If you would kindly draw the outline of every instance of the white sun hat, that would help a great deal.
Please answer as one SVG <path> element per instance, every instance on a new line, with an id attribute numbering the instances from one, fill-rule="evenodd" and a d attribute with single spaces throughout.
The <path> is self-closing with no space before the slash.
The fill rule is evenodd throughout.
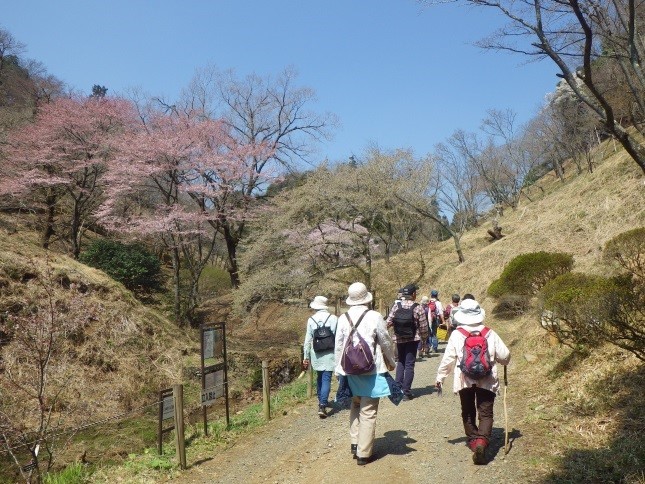
<path id="1" fill-rule="evenodd" d="M 362 305 L 371 302 L 373 298 L 372 294 L 368 291 L 366 285 L 360 282 L 355 282 L 349 286 L 348 291 L 348 296 L 346 300 L 346 304 L 350 306 L 357 305 Z"/>
<path id="2" fill-rule="evenodd" d="M 313 300 L 310 304 L 310 308 L 318 310 L 324 310 L 328 309 L 327 302 L 328 304 L 328 298 L 327 298 L 323 296 L 315 296 Z"/>

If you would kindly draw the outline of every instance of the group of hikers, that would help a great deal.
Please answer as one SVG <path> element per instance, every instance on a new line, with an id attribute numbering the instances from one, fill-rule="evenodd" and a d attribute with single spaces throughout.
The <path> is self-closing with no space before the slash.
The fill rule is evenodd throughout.
<path id="1" fill-rule="evenodd" d="M 355 282 L 348 287 L 346 302 L 349 310 L 338 317 L 329 312 L 327 297 L 316 295 L 309 305 L 315 312 L 308 318 L 304 346 L 303 366 L 317 371 L 318 416 L 326 419 L 333 373 L 338 377 L 337 405 L 350 398 L 350 451 L 359 466 L 372 461 L 376 420 L 380 399 L 387 396 L 395 403 L 414 399 L 412 387 L 417 356 L 429 356 L 431 351 L 438 353 L 438 332 L 444 331 L 447 342 L 437 373 L 435 385 L 437 392 L 441 392 L 444 379 L 453 371 L 453 391 L 460 396 L 462 420 L 468 447 L 472 450 L 474 464 L 484 464 L 493 426 L 493 405 L 499 386 L 495 362 L 506 366 L 510 359 L 510 352 L 497 333 L 484 325 L 485 312 L 472 294 L 452 295 L 451 302 L 444 307 L 440 301 L 438 291 L 434 290 L 417 302 L 418 285 L 410 284 L 400 289 L 387 317 L 372 309 L 374 298 L 363 283 Z M 395 370 L 394 378 L 389 374 Z"/>

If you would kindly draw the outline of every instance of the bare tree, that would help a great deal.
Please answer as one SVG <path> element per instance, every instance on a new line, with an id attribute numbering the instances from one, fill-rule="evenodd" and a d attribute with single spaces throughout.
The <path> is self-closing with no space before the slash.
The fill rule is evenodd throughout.
<path id="1" fill-rule="evenodd" d="M 199 110 L 209 117 L 222 118 L 242 145 L 265 146 L 264 154 L 256 154 L 251 158 L 249 176 L 244 186 L 239 187 L 240 200 L 249 200 L 265 188 L 266 177 L 262 176 L 263 172 L 295 169 L 300 162 L 308 162 L 315 143 L 330 137 L 330 129 L 335 123 L 335 118 L 330 114 L 321 115 L 309 110 L 309 106 L 315 101 L 315 94 L 311 89 L 295 86 L 296 74 L 293 69 L 286 69 L 276 78 L 250 75 L 242 79 L 238 78 L 233 71 L 221 72 L 214 68 L 208 68 L 198 72 L 175 109 L 184 110 Z M 248 217 L 242 216 L 235 219 L 220 217 L 214 226 L 224 237 L 228 254 L 228 269 L 233 287 L 238 287 L 240 282 L 238 271 L 237 248 L 245 232 Z M 252 206 L 245 202 L 239 206 L 240 213 L 247 214 Z"/>
<path id="2" fill-rule="evenodd" d="M 640 33 L 642 24 L 639 20 L 642 7 L 633 0 L 529 0 L 521 2 L 510 0 L 464 0 L 468 3 L 496 9 L 509 20 L 508 24 L 478 44 L 484 48 L 500 50 L 523 54 L 537 59 L 548 58 L 558 66 L 561 75 L 577 98 L 589 106 L 604 126 L 607 132 L 618 140 L 625 150 L 645 173 L 645 148 L 636 136 L 622 125 L 616 102 L 597 76 L 599 66 L 605 61 L 618 65 L 623 75 L 623 84 L 629 88 L 625 94 L 630 97 L 633 116 L 637 121 L 635 125 L 641 131 L 645 113 L 643 95 L 645 91 L 645 77 L 642 66 L 645 50 Z"/>

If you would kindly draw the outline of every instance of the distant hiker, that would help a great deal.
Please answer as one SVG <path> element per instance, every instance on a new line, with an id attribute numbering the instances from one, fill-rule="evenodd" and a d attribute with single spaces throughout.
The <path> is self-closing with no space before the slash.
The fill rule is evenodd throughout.
<path id="1" fill-rule="evenodd" d="M 450 337 L 443 357 L 438 369 L 436 380 L 436 389 L 441 390 L 443 381 L 454 367 L 454 378 L 453 391 L 459 394 L 461 405 L 461 413 L 468 446 L 473 452 L 473 463 L 478 464 L 486 464 L 485 452 L 490 440 L 493 426 L 493 405 L 499 386 L 495 362 L 506 366 L 511 358 L 509 350 L 495 331 L 482 325 L 486 314 L 475 299 L 464 299 L 453 317 L 459 325 Z M 473 372 L 479 372 L 485 376 L 474 376 Z M 486 350 L 482 355 L 479 350 Z"/>
<path id="2" fill-rule="evenodd" d="M 430 296 L 428 305 L 429 309 L 428 314 L 428 320 L 430 328 L 430 343 L 434 352 L 438 353 L 438 348 L 437 329 L 439 325 L 444 323 L 443 316 L 443 304 L 438 300 L 439 294 L 437 290 L 432 290 Z"/>
<path id="3" fill-rule="evenodd" d="M 455 293 L 451 297 L 451 301 L 444 309 L 444 320 L 448 328 L 448 335 L 450 335 L 454 329 L 458 326 L 454 320 L 454 313 L 459 309 L 460 299 L 460 295 Z"/>
<path id="4" fill-rule="evenodd" d="M 349 286 L 346 303 L 349 307 L 348 311 L 339 317 L 335 345 L 335 372 L 339 375 L 345 375 L 353 396 L 350 411 L 350 432 L 351 452 L 359 465 L 364 465 L 371 461 L 372 457 L 376 420 L 380 397 L 390 396 L 390 388 L 384 374 L 395 367 L 394 344 L 389 335 L 382 315 L 368 307 L 373 297 L 364 284 L 357 282 Z M 372 353 L 365 356 L 373 358 L 371 370 L 358 375 L 345 366 L 346 346 L 358 347 L 364 342 Z"/>
<path id="5" fill-rule="evenodd" d="M 303 348 L 303 365 L 306 370 L 311 362 L 312 367 L 317 373 L 318 414 L 320 418 L 327 418 L 326 409 L 329 405 L 328 399 L 330 391 L 332 375 L 335 366 L 334 351 L 337 323 L 337 317 L 329 312 L 327 304 L 328 300 L 325 296 L 315 296 L 309 307 L 316 311 L 308 320 Z"/>
<path id="6" fill-rule="evenodd" d="M 419 303 L 415 302 L 418 287 L 414 284 L 410 284 L 401 289 L 401 301 L 393 306 L 387 318 L 387 328 L 393 328 L 397 351 L 396 382 L 401 385 L 404 393 L 404 400 L 410 400 L 414 397 L 411 391 L 418 346 L 420 342 L 424 345 L 428 335 L 428 325 L 425 312 Z"/>
<path id="7" fill-rule="evenodd" d="M 431 352 L 429 351 L 430 345 L 430 339 L 429 335 L 426 341 L 420 341 L 418 348 L 420 357 L 424 356 L 429 357 Z M 420 304 L 424 310 L 426 315 L 426 319 L 429 321 L 428 315 L 429 311 L 428 303 L 429 303 L 429 296 L 423 296 L 420 301 Z M 430 330 L 428 326 L 428 333 L 430 336 Z"/>

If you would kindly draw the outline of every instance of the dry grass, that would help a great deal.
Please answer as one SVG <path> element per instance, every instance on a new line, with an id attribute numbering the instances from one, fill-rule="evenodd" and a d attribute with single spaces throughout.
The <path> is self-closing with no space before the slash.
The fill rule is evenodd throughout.
<path id="1" fill-rule="evenodd" d="M 541 251 L 566 252 L 575 256 L 574 271 L 604 275 L 614 270 L 600 260 L 604 244 L 619 233 L 645 225 L 645 180 L 637 165 L 609 143 L 604 144 L 600 155 L 608 155 L 592 174 L 575 175 L 573 165 L 564 184 L 551 173 L 532 188 L 517 209 L 506 212 L 500 221 L 505 236 L 501 241 L 489 242 L 486 230 L 491 227 L 489 222 L 465 234 L 461 240 L 466 262 L 458 265 L 453 243 L 449 240 L 394 259 L 389 265 L 382 262 L 375 264 L 374 290 L 387 301 L 393 299 L 396 289 L 418 277 L 421 253 L 426 265 L 426 273 L 420 282 L 421 294 L 428 294 L 431 289 L 439 289 L 441 300 L 448 301 L 451 293 L 473 293 L 487 311 L 489 324 L 497 330 L 509 345 L 514 356 L 509 369 L 510 383 L 508 389 L 509 410 L 512 426 L 521 434 L 509 457 L 518 465 L 528 468 L 537 480 L 548 482 L 642 482 L 645 458 L 643 435 L 645 431 L 645 367 L 635 357 L 610 345 L 594 350 L 589 357 L 574 355 L 569 349 L 553 344 L 538 324 L 538 317 L 534 310 L 521 317 L 509 320 L 495 320 L 491 315 L 496 302 L 486 295 L 487 288 L 511 259 L 523 253 Z M 342 286 L 326 283 L 318 289 L 328 294 L 343 294 Z M 537 363 L 529 363 L 524 356 L 537 357 Z"/>

